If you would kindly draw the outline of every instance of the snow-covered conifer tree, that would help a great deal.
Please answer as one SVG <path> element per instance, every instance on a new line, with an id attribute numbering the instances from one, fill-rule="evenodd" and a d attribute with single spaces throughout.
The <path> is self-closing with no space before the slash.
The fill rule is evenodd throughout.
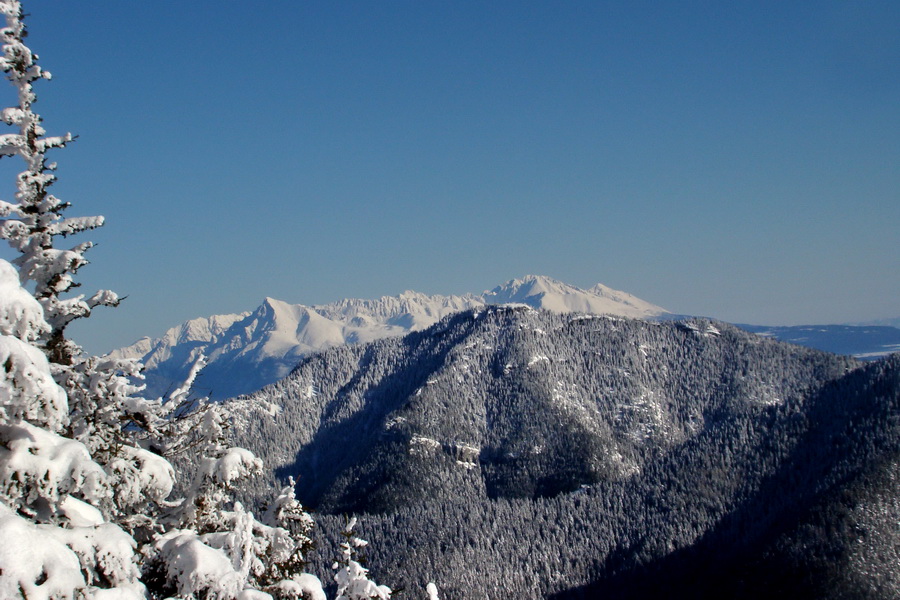
<path id="1" fill-rule="evenodd" d="M 62 218 L 68 205 L 49 193 L 55 165 L 46 163 L 46 151 L 66 146 L 73 136 L 45 137 L 40 117 L 33 112 L 33 82 L 50 78 L 26 44 L 21 4 L 16 0 L 0 0 L 0 13 L 6 18 L 0 66 L 17 90 L 18 105 L 0 111 L 0 120 L 16 130 L 0 136 L 0 157 L 21 157 L 26 167 L 17 178 L 16 202 L 0 201 L 0 235 L 20 254 L 12 263 L 0 261 L 0 540 L 19 540 L 18 545 L 0 544 L 0 598 L 195 598 L 235 599 L 324 598 L 318 579 L 300 571 L 308 545 L 308 524 L 291 491 L 277 498 L 269 524 L 262 524 L 231 497 L 236 482 L 261 468 L 261 463 L 248 451 L 224 444 L 226 417 L 220 407 L 189 399 L 188 385 L 171 394 L 168 401 L 140 397 L 140 363 L 86 355 L 63 334 L 68 324 L 100 305 L 116 306 L 119 297 L 105 290 L 88 299 L 62 296 L 77 286 L 73 276 L 84 264 L 88 241 L 63 250 L 54 246 L 56 240 L 102 226 L 102 217 Z M 183 498 L 171 499 L 177 475 L 167 457 L 190 451 L 197 465 Z M 296 538 L 286 526 L 302 522 Z"/>
<path id="2" fill-rule="evenodd" d="M 0 110 L 0 120 L 18 131 L 0 135 L 0 156 L 19 156 L 24 160 L 26 168 L 17 178 L 16 203 L 0 202 L 0 217 L 4 218 L 0 233 L 21 255 L 12 262 L 18 267 L 22 283 L 35 282 L 34 294 L 43 307 L 45 320 L 51 328 L 42 337 L 52 363 L 69 364 L 77 350 L 65 339 L 64 332 L 68 324 L 77 319 L 88 316 L 93 308 L 100 305 L 117 305 L 120 299 L 113 293 L 103 289 L 86 300 L 81 296 L 63 299 L 63 295 L 78 286 L 72 276 L 87 262 L 83 254 L 93 246 L 89 241 L 64 249 L 55 248 L 55 240 L 95 228 L 103 224 L 103 217 L 86 217 L 64 218 L 63 213 L 70 206 L 50 193 L 50 188 L 55 181 L 55 163 L 47 163 L 47 150 L 64 147 L 74 139 L 70 133 L 58 136 L 46 136 L 41 117 L 32 110 L 36 97 L 32 87 L 35 80 L 50 79 L 50 74 L 37 64 L 38 56 L 23 43 L 26 32 L 20 3 L 16 0 L 3 0 L 0 4 L 0 11 L 7 21 L 0 34 L 3 44 L 0 68 L 17 89 L 18 105 Z"/>
<path id="3" fill-rule="evenodd" d="M 119 598 L 144 598 L 144 591 L 135 552 L 137 545 L 133 537 L 109 518 L 113 511 L 113 489 L 109 473 L 93 459 L 87 446 L 63 434 L 69 421 L 66 391 L 55 382 L 47 357 L 33 343 L 51 327 L 43 320 L 43 308 L 19 283 L 19 276 L 9 262 L 0 261 L 0 419 L 0 539 L 12 542 L 0 545 L 0 598 L 94 598 L 100 590 L 116 590 Z"/>
<path id="4" fill-rule="evenodd" d="M 388 586 L 379 585 L 369 578 L 367 569 L 360 564 L 359 550 L 369 545 L 367 541 L 357 537 L 355 529 L 357 521 L 356 517 L 352 517 L 341 533 L 345 540 L 340 545 L 340 555 L 337 561 L 333 564 L 333 568 L 336 572 L 334 578 L 338 586 L 336 600 L 368 600 L 373 599 L 386 600 L 391 597 L 392 591 Z"/>
<path id="5" fill-rule="evenodd" d="M 74 138 L 70 134 L 45 138 L 41 117 L 32 110 L 36 99 L 33 83 L 51 78 L 37 63 L 38 57 L 24 42 L 26 34 L 21 5 L 17 0 L 0 0 L 0 11 L 7 23 L 0 33 L 3 44 L 0 65 L 15 88 L 18 105 L 0 110 L 0 119 L 14 130 L 0 136 L 0 158 L 19 157 L 24 163 L 24 170 L 17 175 L 15 202 L 0 201 L 0 234 L 20 255 L 12 262 L 18 269 L 19 284 L 34 286 L 33 296 L 41 308 L 43 324 L 32 332 L 28 341 L 44 350 L 54 381 L 65 391 L 65 417 L 53 431 L 80 443 L 96 463 L 102 466 L 109 491 L 103 507 L 106 519 L 122 518 L 163 499 L 173 490 L 173 472 L 167 461 L 127 439 L 129 424 L 144 424 L 165 412 L 160 403 L 140 401 L 132 397 L 140 390 L 130 380 L 142 368 L 138 362 L 85 356 L 64 334 L 67 325 L 76 319 L 86 317 L 97 305 L 118 305 L 117 295 L 104 289 L 86 300 L 82 296 L 62 297 L 78 285 L 73 276 L 87 262 L 83 254 L 93 245 L 86 241 L 65 249 L 55 248 L 56 241 L 103 225 L 102 217 L 62 217 L 69 205 L 48 192 L 55 179 L 55 164 L 47 162 L 46 152 L 63 147 Z M 44 425 L 32 415 L 32 425 Z"/>

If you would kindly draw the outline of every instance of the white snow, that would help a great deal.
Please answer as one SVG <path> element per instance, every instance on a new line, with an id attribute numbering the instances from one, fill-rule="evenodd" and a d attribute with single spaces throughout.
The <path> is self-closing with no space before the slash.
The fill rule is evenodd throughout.
<path id="1" fill-rule="evenodd" d="M 102 524 L 104 521 L 102 514 L 98 509 L 80 500 L 71 496 L 66 496 L 60 503 L 60 509 L 68 520 L 71 525 L 75 527 L 88 527 Z"/>
<path id="2" fill-rule="evenodd" d="M 287 303 L 268 297 L 254 312 L 195 319 L 170 330 L 158 340 L 140 340 L 131 346 L 113 352 L 113 356 L 141 358 L 150 374 L 157 370 L 178 374 L 179 381 L 185 379 L 191 360 L 189 349 L 201 349 L 211 364 L 226 364 L 254 374 L 254 378 L 244 380 L 247 390 L 230 391 L 225 384 L 203 379 L 203 386 L 212 388 L 219 398 L 262 387 L 285 376 L 304 355 L 343 343 L 363 343 L 427 328 L 446 316 L 460 311 L 494 305 L 505 305 L 510 308 L 545 309 L 560 312 L 581 312 L 643 318 L 663 314 L 665 310 L 628 294 L 599 285 L 586 291 L 543 276 L 526 276 L 477 295 L 448 296 L 430 295 L 407 291 L 399 295 L 372 300 L 346 299 L 331 304 L 310 306 Z M 161 395 L 172 382 L 155 382 L 149 377 L 148 395 Z"/>
<path id="3" fill-rule="evenodd" d="M 326 596 L 320 580 L 313 575 L 307 573 L 303 573 L 290 580 L 283 580 L 274 586 L 285 598 L 295 598 L 299 599 L 305 597 L 311 600 L 326 600 Z"/>
<path id="4" fill-rule="evenodd" d="M 143 587 L 136 582 L 140 572 L 135 562 L 135 541 L 130 535 L 112 523 L 103 523 L 95 526 L 66 528 L 40 525 L 38 527 L 72 550 L 78 558 L 84 572 L 87 576 L 87 585 L 111 583 L 116 589 L 119 597 L 131 597 Z"/>
<path id="5" fill-rule="evenodd" d="M 213 548 L 203 543 L 193 530 L 173 530 L 160 537 L 154 548 L 164 557 L 168 570 L 167 575 L 175 584 L 180 594 L 187 595 L 194 591 L 209 590 L 211 597 L 235 597 L 243 589 L 243 578 L 235 570 L 229 557 L 221 550 Z"/>
<path id="6" fill-rule="evenodd" d="M 537 355 L 530 358 L 527 366 L 530 367 L 538 363 L 542 362 L 551 363 L 549 357 L 542 355 Z"/>
<path id="7" fill-rule="evenodd" d="M 107 476 L 101 467 L 93 461 L 86 447 L 81 443 L 34 426 L 24 421 L 14 425 L 0 425 L 0 476 L 7 493 L 18 491 L 27 504 L 39 499 L 50 500 L 52 509 L 69 494 L 75 494 L 92 503 L 99 503 L 108 495 Z"/>
<path id="8" fill-rule="evenodd" d="M 368 569 L 364 568 L 357 560 L 357 549 L 367 546 L 368 542 L 355 536 L 356 517 L 352 517 L 343 531 L 346 541 L 341 544 L 341 555 L 339 561 L 334 563 L 333 567 L 336 571 L 334 579 L 338 586 L 336 600 L 387 600 L 391 597 L 392 591 L 388 586 L 379 585 L 368 577 Z"/>
<path id="9" fill-rule="evenodd" d="M 234 481 L 245 478 L 262 469 L 262 463 L 251 451 L 241 448 L 229 448 L 221 458 L 217 459 L 212 469 L 214 477 L 219 481 L 229 486 Z"/>
<path id="10" fill-rule="evenodd" d="M 21 287 L 17 271 L 11 264 L 4 260 L 0 259 L 0 335 L 16 337 L 24 341 L 33 341 L 44 331 L 49 329 L 44 321 L 43 309 L 31 294 Z"/>
<path id="11" fill-rule="evenodd" d="M 428 600 L 439 600 L 437 587 L 434 582 L 429 582 L 426 587 L 426 591 L 428 595 Z"/>
<path id="12" fill-rule="evenodd" d="M 0 417 L 7 422 L 20 419 L 28 419 L 36 423 L 42 424 L 54 430 L 61 428 L 68 420 L 68 406 L 65 391 L 54 382 L 47 359 L 39 349 L 12 336 L 0 335 L 0 365 L 4 365 L 0 377 Z M 0 307 L 5 306 L 4 297 L 0 296 Z"/>
<path id="13" fill-rule="evenodd" d="M 545 276 L 536 276 L 530 275 L 520 279 L 512 280 L 503 285 L 484 293 L 485 302 L 492 304 L 522 303 L 534 308 L 540 308 L 561 313 L 576 312 L 598 314 L 610 314 L 638 318 L 644 318 L 665 313 L 663 309 L 624 292 L 618 291 L 599 284 L 588 290 L 584 290 Z"/>
<path id="14" fill-rule="evenodd" d="M 0 565 L 4 565 L 0 573 L 0 598 L 17 598 L 23 595 L 30 600 L 74 599 L 76 589 L 85 587 L 85 582 L 76 553 L 43 529 L 16 515 L 4 504 L 0 503 L 0 552 Z"/>
<path id="15" fill-rule="evenodd" d="M 115 490 L 120 502 L 130 506 L 138 504 L 147 499 L 157 502 L 161 502 L 168 497 L 174 487 L 175 479 L 174 469 L 166 459 L 151 452 L 135 447 L 123 446 L 117 458 L 110 462 L 108 469 L 115 479 Z"/>

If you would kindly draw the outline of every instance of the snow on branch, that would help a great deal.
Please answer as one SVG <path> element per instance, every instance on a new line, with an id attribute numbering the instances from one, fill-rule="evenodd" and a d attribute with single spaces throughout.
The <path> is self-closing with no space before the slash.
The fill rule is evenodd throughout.
<path id="1" fill-rule="evenodd" d="M 15 130 L 0 134 L 0 157 L 19 156 L 26 167 L 16 178 L 15 201 L 0 200 L 0 234 L 19 255 L 10 263 L 0 259 L 0 540 L 13 542 L 0 544 L 0 598 L 89 600 L 167 598 L 223 600 L 325 600 L 320 580 L 302 571 L 311 545 L 312 520 L 294 496 L 293 481 L 277 496 L 263 523 L 236 501 L 238 484 L 262 471 L 262 462 L 249 450 L 231 447 L 226 432 L 235 419 L 224 407 L 191 397 L 191 383 L 205 362 L 198 356 L 187 382 L 166 400 L 142 398 L 141 362 L 87 355 L 65 335 L 66 326 L 100 306 L 116 306 L 121 298 L 106 289 L 89 296 L 63 296 L 78 286 L 73 275 L 85 264 L 91 241 L 60 249 L 56 240 L 103 226 L 103 217 L 62 217 L 69 204 L 48 192 L 56 178 L 44 154 L 75 139 L 71 134 L 46 137 L 40 116 L 33 112 L 33 81 L 51 78 L 37 63 L 38 57 L 23 43 L 26 33 L 19 0 L 0 0 L 7 27 L 0 29 L 0 68 L 16 88 L 18 105 L 0 109 L 0 122 Z M 370 581 L 354 555 L 363 542 L 351 534 L 344 568 L 338 572 L 339 598 L 388 598 L 391 590 Z M 190 455 L 183 484 L 169 458 Z M 183 492 L 183 498 L 171 498 L 174 489 Z"/>
<path id="2" fill-rule="evenodd" d="M 103 217 L 64 218 L 62 214 L 70 206 L 47 191 L 55 181 L 55 165 L 46 161 L 46 151 L 64 147 L 75 138 L 71 133 L 46 137 L 40 116 L 31 109 L 37 98 L 32 84 L 39 79 L 50 79 L 50 74 L 37 65 L 38 55 L 32 52 L 24 42 L 26 31 L 22 18 L 22 6 L 17 0 L 1 0 L 0 13 L 5 16 L 6 26 L 0 30 L 0 39 L 3 43 L 0 53 L 0 67 L 17 90 L 18 105 L 0 110 L 0 121 L 18 130 L 0 134 L 0 158 L 17 155 L 24 161 L 26 169 L 19 174 L 16 181 L 16 202 L 0 201 L 0 236 L 22 255 L 12 262 L 18 267 L 21 283 L 35 282 L 35 296 L 44 307 L 44 317 L 50 326 L 45 341 L 51 361 L 61 364 L 70 364 L 78 350 L 77 346 L 65 342 L 64 331 L 73 320 L 89 316 L 91 305 L 85 304 L 80 298 L 65 300 L 59 297 L 78 285 L 72 277 L 87 262 L 83 254 L 93 246 L 88 241 L 68 250 L 54 247 L 55 238 L 77 234 L 103 225 Z M 98 302 L 92 306 L 111 304 L 107 302 Z"/>

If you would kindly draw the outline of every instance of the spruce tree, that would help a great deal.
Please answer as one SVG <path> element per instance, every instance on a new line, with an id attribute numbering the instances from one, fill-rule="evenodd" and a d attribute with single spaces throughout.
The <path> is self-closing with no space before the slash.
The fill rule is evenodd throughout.
<path id="1" fill-rule="evenodd" d="M 141 397 L 140 362 L 87 355 L 64 334 L 68 324 L 101 305 L 116 306 L 120 298 L 106 290 L 89 297 L 66 295 L 78 286 L 74 274 L 87 263 L 84 254 L 93 245 L 88 241 L 60 250 L 57 241 L 102 226 L 102 217 L 63 217 L 69 205 L 51 194 L 55 165 L 47 162 L 46 151 L 65 147 L 74 136 L 47 137 L 34 108 L 34 82 L 51 78 L 37 63 L 38 57 L 24 42 L 26 34 L 21 4 L 16 0 L 0 0 L 0 11 L 6 20 L 0 65 L 17 91 L 18 104 L 0 111 L 0 119 L 15 130 L 0 136 L 0 157 L 20 157 L 26 167 L 17 177 L 15 202 L 0 201 L 0 234 L 19 255 L 11 262 L 0 262 L 0 540 L 17 540 L 17 545 L 0 544 L 0 597 L 5 598 L 195 598 L 323 598 L 319 580 L 300 571 L 308 544 L 308 525 L 292 494 L 281 493 L 269 524 L 260 523 L 232 497 L 238 482 L 261 469 L 261 462 L 247 450 L 227 446 L 224 435 L 228 416 L 221 407 L 190 398 L 190 380 L 164 400 Z M 171 498 L 177 477 L 170 458 L 189 451 L 194 464 L 182 498 Z M 204 360 L 198 356 L 192 379 Z M 303 534 L 295 538 L 288 526 Z"/>
<path id="2" fill-rule="evenodd" d="M 72 321 L 89 316 L 93 308 L 101 305 L 114 306 L 119 303 L 118 295 L 107 290 L 99 291 L 86 300 L 83 296 L 65 298 L 66 294 L 80 285 L 74 279 L 75 273 L 87 263 L 85 253 L 94 245 L 90 242 L 83 242 L 67 248 L 56 248 L 56 240 L 103 226 L 103 217 L 63 217 L 70 205 L 51 194 L 50 189 L 56 180 L 54 163 L 48 163 L 46 154 L 50 150 L 64 147 L 74 139 L 71 133 L 55 136 L 47 136 L 40 116 L 32 110 L 37 98 L 32 85 L 37 81 L 50 79 L 52 75 L 37 64 L 38 57 L 24 42 L 27 32 L 23 21 L 21 3 L 14 0 L 4 0 L 0 5 L 0 11 L 6 19 L 6 26 L 0 33 L 3 45 L 0 67 L 17 90 L 18 104 L 0 111 L 0 120 L 17 131 L 0 136 L 0 156 L 19 156 L 27 167 L 16 178 L 16 203 L 0 202 L 0 217 L 4 218 L 0 233 L 20 254 L 13 262 L 18 268 L 23 285 L 33 281 L 34 295 L 43 307 L 45 320 L 51 328 L 42 337 L 42 342 L 52 363 L 70 365 L 79 349 L 65 338 L 65 330 Z"/>

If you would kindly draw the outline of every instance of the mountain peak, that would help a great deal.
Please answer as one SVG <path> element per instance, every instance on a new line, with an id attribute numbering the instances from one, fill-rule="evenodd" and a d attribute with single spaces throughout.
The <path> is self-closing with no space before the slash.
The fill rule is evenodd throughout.
<path id="1" fill-rule="evenodd" d="M 281 300 L 272 297 L 266 296 L 261 303 L 259 307 L 267 307 L 274 310 L 280 310 L 293 305 Z"/>
<path id="2" fill-rule="evenodd" d="M 512 279 L 499 286 L 490 291 L 505 290 L 533 289 L 536 291 L 546 291 L 564 288 L 577 289 L 561 281 L 548 276 L 528 274 L 520 278 Z"/>
<path id="3" fill-rule="evenodd" d="M 592 288 L 584 290 L 547 276 L 527 275 L 521 278 L 511 280 L 483 294 L 486 303 L 493 304 L 520 303 L 540 309 L 563 313 L 570 312 L 579 312 L 603 314 L 612 314 L 636 318 L 645 318 L 659 315 L 669 311 L 623 292 L 598 284 Z"/>
<path id="4" fill-rule="evenodd" d="M 310 306 L 289 303 L 267 296 L 252 313 L 196 319 L 174 329 L 162 340 L 146 341 L 118 351 L 121 355 L 141 358 L 148 365 L 177 377 L 189 367 L 185 364 L 176 364 L 186 353 L 177 350 L 200 347 L 211 360 L 203 372 L 204 384 L 213 389 L 216 399 L 253 391 L 284 376 L 295 366 L 302 355 L 345 343 L 362 343 L 424 329 L 451 314 L 488 305 L 519 304 L 560 313 L 581 312 L 643 318 L 663 314 L 665 310 L 627 294 L 603 286 L 583 290 L 547 276 L 526 275 L 478 295 L 432 296 L 409 290 L 398 295 L 369 300 L 345 299 L 331 304 Z M 162 392 L 154 389 L 147 393 L 163 393 L 170 383 L 162 382 Z"/>
<path id="5" fill-rule="evenodd" d="M 300 316 L 298 311 L 303 305 L 295 305 L 270 297 L 265 297 L 255 312 L 260 322 L 265 323 L 267 328 L 274 328 L 295 327 L 296 323 Z"/>

